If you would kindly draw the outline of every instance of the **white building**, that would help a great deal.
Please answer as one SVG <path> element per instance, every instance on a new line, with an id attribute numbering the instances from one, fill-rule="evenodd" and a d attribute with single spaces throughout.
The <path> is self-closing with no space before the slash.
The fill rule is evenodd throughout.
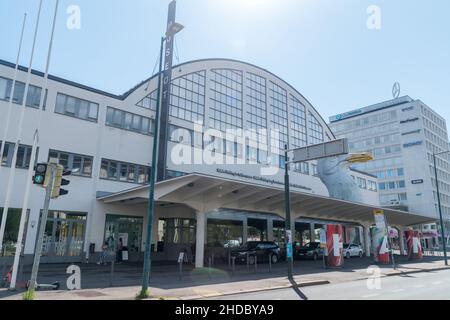
<path id="1" fill-rule="evenodd" d="M 220 59 L 210 59 L 190 62 L 174 67 L 168 132 L 166 174 L 170 180 L 158 182 L 155 190 L 157 206 L 153 222 L 153 247 L 155 260 L 172 260 L 182 248 L 189 250 L 195 241 L 198 253 L 205 244 L 234 240 L 245 242 L 249 239 L 274 240 L 282 244 L 284 240 L 283 201 L 283 169 L 269 177 L 260 172 L 270 162 L 283 167 L 282 146 L 298 147 L 334 139 L 333 133 L 312 105 L 294 88 L 270 72 L 243 62 Z M 69 194 L 51 202 L 49 219 L 45 232 L 43 261 L 81 261 L 92 251 L 99 252 L 105 241 L 112 245 L 121 237 L 130 254 L 130 259 L 140 259 L 145 245 L 149 171 L 152 151 L 156 99 L 157 77 L 153 77 L 120 96 L 98 90 L 50 75 L 44 112 L 37 109 L 43 83 L 43 74 L 33 70 L 28 98 L 10 207 L 4 251 L 9 254 L 17 236 L 18 215 L 21 208 L 31 145 L 38 117 L 42 118 L 39 141 L 38 162 L 45 162 L 56 157 L 67 169 L 80 168 L 80 172 L 70 177 Z M 315 174 L 315 163 L 306 163 L 291 168 L 292 206 L 297 241 L 314 241 L 317 229 L 327 223 L 343 223 L 347 228 L 347 241 L 363 243 L 362 226 L 367 230 L 373 222 L 372 210 L 378 206 L 378 194 L 372 186 L 377 183 L 375 177 L 356 170 L 352 173 L 360 184 L 366 203 L 358 204 L 328 198 L 327 188 Z M 5 153 L 2 158 L 3 169 L 0 173 L 0 207 L 4 205 L 8 176 L 11 169 L 12 142 L 17 141 L 18 124 L 26 77 L 26 68 L 20 68 L 15 91 Z M 278 129 L 281 135 L 275 140 L 268 134 L 255 145 L 252 137 L 240 142 L 236 140 L 224 143 L 219 134 L 214 138 L 194 132 L 195 127 L 216 129 L 221 132 L 227 129 Z M 226 155 L 228 160 L 241 159 L 242 164 L 181 164 L 178 156 L 172 156 L 172 149 L 183 147 L 201 151 L 212 146 L 214 155 Z M 43 205 L 44 190 L 32 185 L 26 231 L 25 256 L 31 255 L 34 249 L 40 212 Z M 0 60 L 0 134 L 4 131 L 14 65 Z M 419 216 L 405 218 L 405 213 L 390 209 L 387 214 L 392 216 L 393 225 L 403 226 L 428 220 Z"/>
<path id="2" fill-rule="evenodd" d="M 330 126 L 337 137 L 348 137 L 350 151 L 364 151 L 371 152 L 376 160 L 365 164 L 356 164 L 354 168 L 368 172 L 377 176 L 379 181 L 378 187 L 381 206 L 396 208 L 432 217 L 438 218 L 438 207 L 433 158 L 433 154 L 448 150 L 448 136 L 446 122 L 443 118 L 421 101 L 406 96 L 347 112 L 330 118 Z M 449 154 L 444 154 L 437 157 L 438 176 L 441 196 L 442 209 L 447 225 L 450 218 L 450 179 Z M 425 240 L 425 244 L 428 248 L 434 245 L 434 238 L 438 237 L 435 224 L 421 226 Z"/>

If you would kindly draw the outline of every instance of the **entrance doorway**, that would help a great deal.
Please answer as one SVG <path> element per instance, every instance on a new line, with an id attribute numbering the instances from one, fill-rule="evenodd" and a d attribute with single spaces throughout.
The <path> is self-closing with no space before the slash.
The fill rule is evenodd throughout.
<path id="1" fill-rule="evenodd" d="M 82 262 L 85 235 L 86 225 L 86 213 L 72 213 L 53 211 L 49 213 L 44 234 L 42 252 L 42 263 L 68 262 Z"/>
<path id="2" fill-rule="evenodd" d="M 135 217 L 106 214 L 106 220 L 104 241 L 108 243 L 108 247 L 110 251 L 115 252 L 120 238 L 122 240 L 123 249 L 128 251 L 128 256 L 130 261 L 140 261 L 142 239 L 143 221 L 143 217 Z"/>

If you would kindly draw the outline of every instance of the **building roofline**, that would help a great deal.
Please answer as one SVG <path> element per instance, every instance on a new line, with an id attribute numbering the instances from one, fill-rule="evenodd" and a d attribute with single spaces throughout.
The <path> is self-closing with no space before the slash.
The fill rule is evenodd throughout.
<path id="1" fill-rule="evenodd" d="M 335 123 L 371 113 L 390 108 L 417 101 L 406 95 L 395 99 L 388 100 L 371 105 L 366 106 L 361 108 L 354 109 L 337 115 L 330 116 L 329 119 L 330 124 Z M 367 109 L 367 111 L 363 110 Z"/>
<path id="2" fill-rule="evenodd" d="M 296 93 L 302 97 L 317 114 L 320 117 L 324 124 L 329 130 L 334 138 L 335 138 L 334 134 L 327 122 L 308 99 L 307 99 L 294 87 L 286 81 L 269 70 L 247 62 L 234 59 L 224 58 L 206 58 L 202 59 L 198 59 L 184 62 L 174 66 L 173 65 L 173 70 L 188 64 L 209 61 L 226 61 L 238 63 L 250 66 L 261 70 L 271 75 L 286 84 Z M 157 77 L 159 73 L 157 73 L 136 85 L 126 92 L 121 95 L 111 93 L 88 86 L 82 84 L 49 74 L 48 78 L 51 80 L 75 87 L 115 99 L 123 101 L 139 88 L 141 86 Z M 0 65 L 12 68 L 15 68 L 15 64 L 5 60 L 0 59 Z M 44 77 L 44 73 L 40 71 L 33 69 L 32 68 L 31 73 L 40 77 Z M 28 68 L 19 64 L 18 69 L 24 72 L 28 72 Z"/>

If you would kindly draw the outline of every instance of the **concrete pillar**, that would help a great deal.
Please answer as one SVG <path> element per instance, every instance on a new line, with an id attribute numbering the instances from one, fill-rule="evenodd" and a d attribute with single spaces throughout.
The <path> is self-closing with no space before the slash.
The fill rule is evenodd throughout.
<path id="1" fill-rule="evenodd" d="M 248 237 L 248 219 L 246 216 L 243 221 L 243 241 L 242 239 L 243 244 L 247 243 Z"/>
<path id="2" fill-rule="evenodd" d="M 368 225 L 364 226 L 364 248 L 366 256 L 369 257 L 371 256 L 371 246 L 370 231 L 370 227 L 371 226 Z"/>
<path id="3" fill-rule="evenodd" d="M 268 217 L 267 224 L 267 239 L 268 241 L 272 241 L 274 240 L 273 233 L 273 219 L 269 218 Z"/>
<path id="4" fill-rule="evenodd" d="M 206 214 L 198 211 L 196 213 L 196 240 L 195 263 L 195 268 L 203 268 L 204 266 L 204 253 L 205 245 L 206 223 Z"/>
<path id="5" fill-rule="evenodd" d="M 406 255 L 405 244 L 404 228 L 399 227 L 398 229 L 399 231 L 399 241 L 400 251 L 400 255 Z"/>
<path id="6" fill-rule="evenodd" d="M 314 223 L 310 223 L 310 233 L 311 241 L 312 243 L 316 241 L 315 236 L 315 225 Z"/>

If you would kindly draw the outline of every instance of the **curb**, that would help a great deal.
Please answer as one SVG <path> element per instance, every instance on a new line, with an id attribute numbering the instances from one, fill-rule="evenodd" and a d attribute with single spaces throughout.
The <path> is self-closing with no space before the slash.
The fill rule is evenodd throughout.
<path id="1" fill-rule="evenodd" d="M 286 285 L 274 286 L 270 287 L 258 288 L 247 290 L 238 290 L 226 292 L 222 293 L 203 296 L 198 295 L 194 296 L 181 297 L 180 300 L 197 300 L 207 298 L 213 298 L 240 294 L 255 293 L 265 291 L 272 291 L 290 288 L 295 287 L 291 283 Z M 330 281 L 326 280 L 318 280 L 314 281 L 310 281 L 297 283 L 297 287 L 303 287 L 316 286 L 321 285 L 330 284 Z"/>

